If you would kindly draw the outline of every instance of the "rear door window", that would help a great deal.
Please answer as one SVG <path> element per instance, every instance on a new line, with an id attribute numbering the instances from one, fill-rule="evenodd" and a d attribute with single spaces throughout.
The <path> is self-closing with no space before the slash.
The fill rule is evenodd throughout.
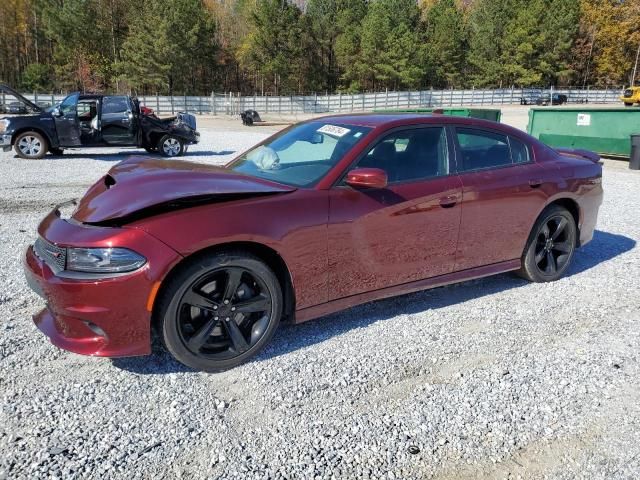
<path id="1" fill-rule="evenodd" d="M 529 152 L 527 146 L 522 142 L 511 136 L 508 136 L 511 153 L 512 159 L 514 164 L 525 163 L 529 162 Z"/>
<path id="2" fill-rule="evenodd" d="M 523 142 L 513 137 L 495 132 L 470 128 L 456 128 L 456 134 L 461 155 L 461 163 L 458 167 L 460 171 L 470 171 L 501 167 L 528 162 L 530 158 L 528 148 Z"/>
<path id="3" fill-rule="evenodd" d="M 113 96 L 109 97 L 104 97 L 103 102 L 102 111 L 103 115 L 122 114 L 130 110 L 129 102 L 127 97 L 123 96 Z"/>

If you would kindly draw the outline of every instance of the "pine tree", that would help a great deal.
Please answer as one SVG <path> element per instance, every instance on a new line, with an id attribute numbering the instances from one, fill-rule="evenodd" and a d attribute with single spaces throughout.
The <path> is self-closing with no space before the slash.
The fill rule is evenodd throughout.
<path id="1" fill-rule="evenodd" d="M 426 12 L 426 49 L 427 59 L 431 74 L 430 79 L 431 85 L 438 88 L 460 86 L 466 82 L 465 73 L 466 54 L 466 40 L 465 22 L 463 14 L 457 6 L 455 0 L 436 0 Z"/>
<path id="2" fill-rule="evenodd" d="M 316 64 L 314 55 L 316 51 L 312 48 L 311 41 L 312 37 L 308 34 L 309 26 L 298 7 L 282 0 L 265 0 L 256 4 L 251 19 L 252 30 L 241 47 L 240 56 L 241 64 L 246 68 L 258 70 L 273 86 L 274 93 L 300 92 L 309 87 L 309 79 L 313 79 L 312 70 Z"/>
<path id="3" fill-rule="evenodd" d="M 367 12 L 367 0 L 340 0 L 340 5 L 336 17 L 336 24 L 339 31 L 335 41 L 336 62 L 341 73 L 339 82 L 342 89 L 351 92 L 356 92 L 361 90 L 364 86 L 362 81 L 363 75 L 361 71 L 361 48 L 362 22 Z"/>
<path id="4" fill-rule="evenodd" d="M 60 5 L 53 3 L 48 4 L 43 13 L 43 22 L 46 33 L 54 43 L 54 66 L 58 84 L 62 87 L 68 89 L 95 90 L 103 90 L 108 84 L 108 78 L 110 62 L 105 50 L 108 43 L 105 26 L 95 23 L 98 15 L 98 0 L 67 0 Z"/>
<path id="5" fill-rule="evenodd" d="M 575 0 L 552 0 L 546 7 L 544 21 L 540 24 L 543 40 L 536 69 L 540 74 L 545 85 L 566 84 L 575 79 L 575 71 L 572 67 L 572 50 L 578 36 L 579 30 L 580 4 Z"/>
<path id="6" fill-rule="evenodd" d="M 340 74 L 337 62 L 335 47 L 337 38 L 340 32 L 337 19 L 340 3 L 334 0 L 309 0 L 306 7 L 306 17 L 308 20 L 309 28 L 315 44 L 312 48 L 316 49 L 316 57 L 318 61 L 316 74 L 318 78 L 315 78 L 321 89 L 325 89 L 333 91 L 336 89 Z"/>
<path id="7" fill-rule="evenodd" d="M 477 0 L 472 7 L 469 20 L 469 44 L 468 59 L 472 72 L 470 84 L 477 86 L 497 86 L 501 84 L 504 78 L 501 60 L 503 52 L 505 30 L 517 15 L 517 0 Z"/>
<path id="8" fill-rule="evenodd" d="M 138 14 L 134 17 L 121 52 L 122 59 L 118 67 L 120 78 L 127 81 L 130 87 L 144 91 L 155 90 L 165 91 L 171 94 L 197 91 L 207 71 L 206 66 L 213 63 L 215 52 L 215 42 L 213 21 L 199 0 L 145 0 L 137 7 Z"/>
<path id="9" fill-rule="evenodd" d="M 523 0 L 514 3 L 514 12 L 515 18 L 505 26 L 503 36 L 497 40 L 501 47 L 501 54 L 498 58 L 500 65 L 499 81 L 505 85 L 516 85 L 525 86 L 542 85 L 543 75 L 538 69 L 541 52 L 545 44 L 545 34 L 540 26 L 546 15 L 546 9 L 545 0 L 529 0 L 525 9 Z"/>
<path id="10" fill-rule="evenodd" d="M 27 66 L 24 71 L 21 78 L 20 86 L 24 91 L 33 92 L 44 92 L 51 91 L 52 86 L 51 77 L 51 68 L 47 65 L 36 63 L 32 63 Z"/>
<path id="11" fill-rule="evenodd" d="M 424 69 L 420 62 L 423 57 L 423 45 L 420 39 L 420 23 L 418 6 L 414 0 L 374 0 L 369 3 L 367 14 L 362 21 L 361 50 L 360 60 L 357 64 L 364 83 L 372 89 L 391 88 L 417 87 L 424 75 Z"/>
<path id="12" fill-rule="evenodd" d="M 122 60 L 118 67 L 121 78 L 126 81 L 131 88 L 138 91 L 166 91 L 170 88 L 168 79 L 172 61 L 168 35 L 168 24 L 162 14 L 162 0 L 147 0 L 139 5 L 138 15 L 132 19 L 128 35 L 124 42 L 121 53 Z"/>

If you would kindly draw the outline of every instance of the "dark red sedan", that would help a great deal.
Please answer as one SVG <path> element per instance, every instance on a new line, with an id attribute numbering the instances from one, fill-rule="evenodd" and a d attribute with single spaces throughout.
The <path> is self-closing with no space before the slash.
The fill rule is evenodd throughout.
<path id="1" fill-rule="evenodd" d="M 77 202 L 59 206 L 39 225 L 37 241 L 26 251 L 26 274 L 31 286 L 46 299 L 47 307 L 34 317 L 36 325 L 57 346 L 77 353 L 112 357 L 150 354 L 154 328 L 168 350 L 182 363 L 197 369 L 215 371 L 233 367 L 253 356 L 269 341 L 281 320 L 301 322 L 372 300 L 508 271 L 537 282 L 554 281 L 568 270 L 575 250 L 591 240 L 603 195 L 599 157 L 587 151 L 554 150 L 515 128 L 482 120 L 434 115 L 356 115 L 327 117 L 298 124 L 276 134 L 222 168 L 171 160 L 133 159 L 118 164 Z"/>

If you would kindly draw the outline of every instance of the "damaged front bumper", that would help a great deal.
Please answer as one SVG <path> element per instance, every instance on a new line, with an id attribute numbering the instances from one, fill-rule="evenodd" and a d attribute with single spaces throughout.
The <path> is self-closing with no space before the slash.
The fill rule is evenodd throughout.
<path id="1" fill-rule="evenodd" d="M 5 135 L 0 135 L 0 147 L 5 152 L 10 150 L 12 145 L 11 144 L 11 140 L 12 136 L 9 134 L 3 134 Z"/>
<path id="2" fill-rule="evenodd" d="M 43 221 L 38 228 L 39 240 L 44 248 L 39 250 L 32 245 L 28 247 L 23 259 L 25 276 L 28 284 L 46 303 L 45 308 L 34 316 L 34 322 L 40 331 L 44 333 L 54 345 L 66 350 L 85 355 L 115 357 L 145 355 L 151 352 L 151 315 L 156 292 L 160 281 L 181 256 L 147 233 L 135 228 L 96 228 L 63 219 L 57 207 Z M 144 267 L 134 271 L 116 275 L 80 274 L 65 270 L 66 253 L 61 261 L 62 266 L 57 263 L 62 249 L 81 246 L 94 247 L 115 244 L 141 253 L 148 261 Z"/>

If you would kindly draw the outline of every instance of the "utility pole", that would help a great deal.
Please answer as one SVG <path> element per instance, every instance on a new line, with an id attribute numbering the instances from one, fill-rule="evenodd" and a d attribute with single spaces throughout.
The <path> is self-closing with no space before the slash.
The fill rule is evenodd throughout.
<path id="1" fill-rule="evenodd" d="M 591 41 L 585 72 L 583 84 L 583 90 L 585 89 L 588 77 L 589 71 L 593 50 L 595 39 L 595 27 L 594 27 L 591 32 Z"/>
<path id="2" fill-rule="evenodd" d="M 635 84 L 636 75 L 637 71 L 638 63 L 640 55 L 640 45 L 639 43 L 637 52 L 633 71 L 631 79 L 631 82 L 630 86 L 634 86 Z"/>

